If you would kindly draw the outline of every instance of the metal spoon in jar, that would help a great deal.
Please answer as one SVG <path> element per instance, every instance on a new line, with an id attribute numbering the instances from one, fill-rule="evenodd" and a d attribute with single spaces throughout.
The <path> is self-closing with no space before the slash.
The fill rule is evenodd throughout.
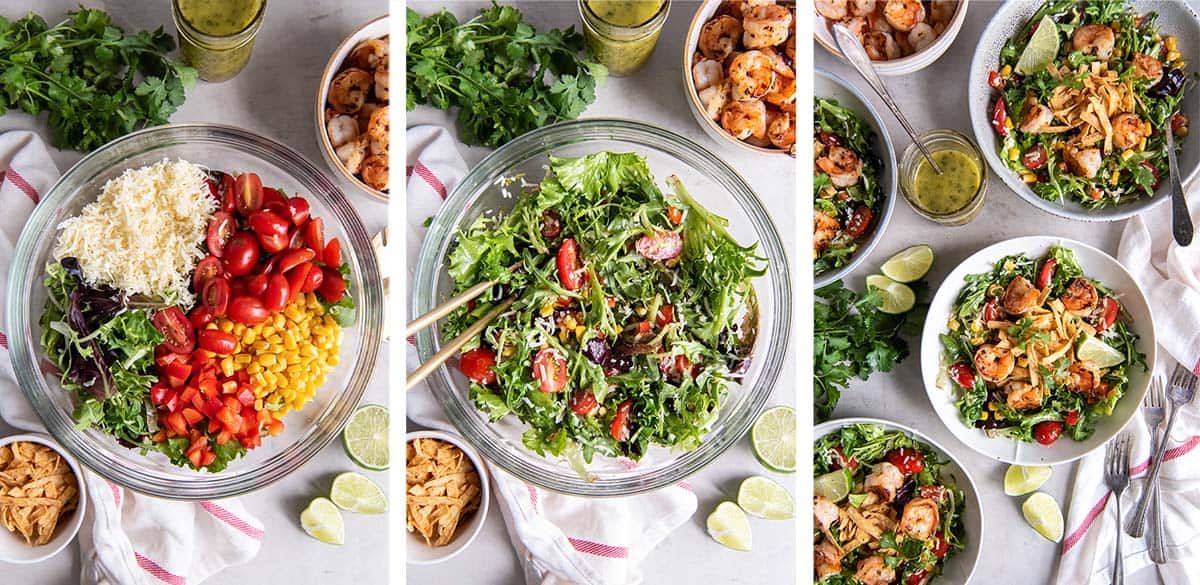
<path id="1" fill-rule="evenodd" d="M 1178 164 L 1176 158 L 1173 130 L 1169 122 L 1165 128 L 1169 173 L 1169 188 L 1171 193 L 1172 209 L 1172 230 L 1174 238 L 1177 244 L 1184 247 L 1189 246 L 1193 238 L 1193 226 L 1178 171 Z M 1179 112 L 1174 112 L 1168 120 L 1173 119 Z"/>
<path id="2" fill-rule="evenodd" d="M 840 51 L 867 83 L 884 102 L 917 146 L 934 171 L 939 175 L 943 173 L 942 169 L 935 161 L 930 151 L 895 103 L 874 68 L 870 58 L 861 44 L 853 34 L 844 24 L 838 23 L 832 27 L 833 36 Z"/>

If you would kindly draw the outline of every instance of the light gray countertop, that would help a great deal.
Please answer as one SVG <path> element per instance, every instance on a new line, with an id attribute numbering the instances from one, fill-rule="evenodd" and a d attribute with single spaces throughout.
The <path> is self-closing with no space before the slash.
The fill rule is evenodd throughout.
<path id="1" fill-rule="evenodd" d="M 386 0 L 287 0 L 271 2 L 249 66 L 232 80 L 222 84 L 201 83 L 187 92 L 187 100 L 172 121 L 204 121 L 230 124 L 266 135 L 295 149 L 337 181 L 342 180 L 322 161 L 312 120 L 313 101 L 326 62 L 336 46 L 360 25 L 388 12 Z M 299 513 L 311 498 L 327 494 L 335 474 L 358 469 L 346 456 L 339 440 L 330 444 L 321 454 L 288 478 L 243 498 L 247 507 L 264 524 L 266 533 L 260 553 L 251 564 L 230 568 L 207 581 L 211 583 L 306 583 L 329 582 L 379 585 L 388 581 L 387 518 L 345 514 L 347 537 L 345 546 L 335 547 L 315 541 L 300 530 Z M 105 9 L 127 33 L 160 27 L 173 33 L 170 2 L 138 0 L 83 0 L 85 7 Z M 41 564 L 26 566 L 0 564 L 0 582 L 51 585 L 79 583 L 78 546 L 74 545 Z M 52 24 L 81 3 L 76 0 L 6 0 L 0 4 L 0 15 L 13 20 L 34 9 Z M 371 234 L 381 230 L 387 223 L 387 205 L 341 183 Z M 387 344 L 380 353 L 381 362 L 362 402 L 387 403 Z M 12 112 L 0 118 L 0 129 L 34 129 L 48 139 L 43 117 L 35 121 L 22 113 Z M 50 150 L 62 172 L 81 157 L 80 153 Z M 387 473 L 363 472 L 386 489 Z M 14 431 L 0 423 L 0 436 Z"/>
<path id="2" fill-rule="evenodd" d="M 705 533 L 704 520 L 719 501 L 734 499 L 742 478 L 761 473 L 786 484 L 795 495 L 794 476 L 769 473 L 756 462 L 745 438 L 705 469 L 688 480 L 698 496 L 697 513 L 649 554 L 642 568 L 645 583 L 702 583 L 780 585 L 795 583 L 795 529 L 791 522 L 752 520 L 754 551 L 747 553 L 732 551 L 713 542 Z M 657 48 L 644 69 L 629 78 L 610 78 L 582 117 L 624 117 L 649 122 L 681 134 L 709 148 L 743 174 L 771 212 L 787 249 L 796 250 L 796 230 L 792 229 L 795 197 L 795 164 L 787 157 L 763 158 L 711 140 L 692 116 L 685 101 L 680 66 L 686 29 L 699 4 L 695 2 L 674 2 Z M 432 566 L 408 566 L 408 583 L 471 583 L 481 585 L 515 585 L 523 583 L 521 569 L 504 528 L 498 505 L 493 501 L 486 524 L 476 541 L 451 561 Z M 581 26 L 575 2 L 513 2 L 539 31 L 550 27 Z M 486 2 L 417 2 L 409 4 L 424 16 L 448 4 L 460 19 L 472 17 Z M 795 404 L 794 365 L 790 359 L 771 398 L 771 404 Z M 432 122 L 452 128 L 453 117 L 429 107 L 419 107 L 408 114 L 406 126 Z M 459 146 L 469 166 L 480 161 L 490 150 Z"/>

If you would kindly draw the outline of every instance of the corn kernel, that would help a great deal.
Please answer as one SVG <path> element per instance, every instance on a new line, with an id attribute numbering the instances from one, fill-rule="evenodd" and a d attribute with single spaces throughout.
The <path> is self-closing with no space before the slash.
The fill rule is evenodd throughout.
<path id="1" fill-rule="evenodd" d="M 253 357 L 251 355 L 243 353 L 244 354 L 238 354 L 233 357 L 234 363 L 240 365 L 248 365 L 253 361 Z"/>
<path id="2" fill-rule="evenodd" d="M 1175 36 L 1167 36 L 1164 40 L 1165 46 L 1169 53 L 1177 50 L 1177 41 Z"/>
<path id="3" fill-rule="evenodd" d="M 276 313 L 274 317 L 273 322 L 274 327 L 278 330 L 282 330 L 286 325 L 286 321 L 284 315 L 280 313 Z"/>
<path id="4" fill-rule="evenodd" d="M 1144 151 L 1146 145 L 1146 141 L 1147 141 L 1146 137 L 1142 137 L 1139 142 L 1138 146 L 1138 150 L 1140 151 Z"/>
<path id="5" fill-rule="evenodd" d="M 948 323 L 948 329 L 952 331 L 958 331 L 960 327 L 960 324 L 958 320 L 954 318 L 951 318 Z"/>
<path id="6" fill-rule="evenodd" d="M 1114 185 L 1118 182 L 1120 174 L 1119 168 L 1111 172 L 1110 179 L 1110 184 Z"/>
<path id="7" fill-rule="evenodd" d="M 246 369 L 247 373 L 252 375 L 258 373 L 262 372 L 262 366 L 256 363 L 250 363 Z"/>
<path id="8" fill-rule="evenodd" d="M 1005 121 L 1005 127 L 1010 130 L 1014 128 L 1014 125 L 1011 119 L 1012 118 L 1006 118 Z"/>
<path id="9" fill-rule="evenodd" d="M 228 320 L 222 320 L 219 326 L 220 329 L 225 332 L 230 333 L 233 331 L 233 327 L 234 323 Z M 210 325 L 214 325 L 211 322 Z"/>
<path id="10" fill-rule="evenodd" d="M 984 343 L 985 339 L 982 337 L 975 337 L 970 340 L 972 345 L 976 346 L 981 345 Z"/>
<path id="11" fill-rule="evenodd" d="M 1172 50 L 1167 53 L 1166 61 L 1175 61 L 1180 59 L 1181 55 L 1179 51 Z"/>
<path id="12" fill-rule="evenodd" d="M 1007 150 L 1007 156 L 1011 161 L 1015 161 L 1019 159 L 1021 154 L 1019 148 L 1014 147 Z"/>
<path id="13" fill-rule="evenodd" d="M 1122 151 L 1121 158 L 1123 161 L 1127 161 L 1134 156 L 1135 152 L 1131 149 L 1129 150 Z"/>
<path id="14" fill-rule="evenodd" d="M 267 353 L 265 354 L 260 354 L 255 361 L 263 366 L 269 366 L 275 364 L 277 360 L 274 354 Z"/>
<path id="15" fill-rule="evenodd" d="M 1004 65 L 1000 71 L 1000 75 L 1005 77 L 1009 76 L 1012 72 L 1012 67 L 1009 65 Z"/>
<path id="16" fill-rule="evenodd" d="M 1035 174 L 1028 172 L 1021 172 L 1020 176 L 1023 182 L 1028 183 L 1033 183 L 1037 181 L 1037 177 Z"/>
<path id="17" fill-rule="evenodd" d="M 548 302 L 541 307 L 539 311 L 539 315 L 543 317 L 547 317 L 554 313 L 554 303 Z"/>

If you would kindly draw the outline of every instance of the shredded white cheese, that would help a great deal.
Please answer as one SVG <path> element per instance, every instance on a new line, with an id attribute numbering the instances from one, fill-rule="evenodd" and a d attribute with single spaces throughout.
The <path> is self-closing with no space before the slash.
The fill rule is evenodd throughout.
<path id="1" fill-rule="evenodd" d="M 191 275 L 197 263 L 205 254 L 202 247 L 208 224 L 215 210 L 215 203 L 210 196 L 203 168 L 184 160 L 170 161 L 165 159 L 156 164 L 126 171 L 118 177 L 106 182 L 98 199 L 84 207 L 78 215 L 62 222 L 54 254 L 55 259 L 74 257 L 78 259 L 85 281 L 91 285 L 109 285 L 128 294 L 154 295 L 189 307 L 195 300 L 189 289 Z"/>

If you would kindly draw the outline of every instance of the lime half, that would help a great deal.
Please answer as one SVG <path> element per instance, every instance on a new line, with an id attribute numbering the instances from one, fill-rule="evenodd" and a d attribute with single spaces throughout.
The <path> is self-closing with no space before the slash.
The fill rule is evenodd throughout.
<path id="1" fill-rule="evenodd" d="M 814 481 L 813 491 L 814 495 L 824 497 L 829 500 L 836 503 L 841 501 L 849 495 L 852 488 L 852 476 L 849 469 L 844 468 L 838 470 L 832 471 L 817 477 Z"/>
<path id="2" fill-rule="evenodd" d="M 752 537 L 749 521 L 743 510 L 733 502 L 726 501 L 719 504 L 707 518 L 706 523 L 707 531 L 711 537 L 719 543 L 731 549 L 742 551 L 751 551 Z"/>
<path id="3" fill-rule="evenodd" d="M 390 465 L 390 459 L 388 443 L 389 427 L 389 410 L 378 404 L 367 404 L 356 410 L 352 415 L 343 432 L 343 443 L 349 457 L 359 466 L 372 471 L 386 471 Z"/>
<path id="4" fill-rule="evenodd" d="M 915 306 L 916 300 L 915 294 L 910 287 L 902 283 L 897 282 L 883 275 L 871 275 L 866 278 L 866 284 L 870 287 L 874 287 L 880 290 L 883 300 L 880 310 L 885 313 L 892 314 L 901 314 L 910 310 Z"/>
<path id="5" fill-rule="evenodd" d="M 1052 472 L 1049 466 L 1029 466 L 1011 465 L 1007 470 L 1004 477 L 1004 491 L 1007 496 L 1021 496 L 1036 491 L 1050 478 Z"/>
<path id="6" fill-rule="evenodd" d="M 764 466 L 773 471 L 784 473 L 794 472 L 796 467 L 796 412 L 789 406 L 778 406 L 769 409 L 760 416 L 751 429 L 751 441 L 754 455 Z"/>
<path id="7" fill-rule="evenodd" d="M 738 492 L 737 503 L 745 512 L 753 516 L 769 519 L 788 519 L 793 517 L 795 512 L 792 496 L 782 485 L 768 478 L 760 476 L 753 476 L 744 480 L 741 484 Z"/>
<path id="8" fill-rule="evenodd" d="M 327 544 L 340 545 L 344 543 L 345 532 L 343 520 L 340 511 L 329 499 L 320 497 L 313 500 L 301 514 L 300 518 L 302 527 L 307 534 Z"/>
<path id="9" fill-rule="evenodd" d="M 1076 350 L 1076 355 L 1079 360 L 1090 362 L 1100 368 L 1110 368 L 1123 362 L 1125 357 L 1121 352 L 1105 343 L 1096 337 L 1090 335 L 1085 337 Z"/>
<path id="10" fill-rule="evenodd" d="M 1051 541 L 1057 543 L 1062 540 L 1064 532 L 1064 519 L 1059 505 L 1050 495 L 1044 492 L 1037 492 L 1030 496 L 1022 505 L 1023 516 L 1030 525 L 1037 533 Z"/>
<path id="11" fill-rule="evenodd" d="M 1057 24 L 1048 14 L 1042 18 L 1025 49 L 1020 56 L 1015 68 L 1015 72 L 1024 75 L 1036 73 L 1043 70 L 1052 63 L 1058 52 L 1059 46 L 1059 38 Z"/>
<path id="12" fill-rule="evenodd" d="M 921 244 L 907 248 L 890 257 L 881 267 L 881 273 L 894 281 L 901 283 L 909 283 L 918 280 L 926 275 L 932 266 L 934 259 L 933 249 L 928 245 Z"/>
<path id="13" fill-rule="evenodd" d="M 388 509 L 387 499 L 382 489 L 368 478 L 356 472 L 347 472 L 339 475 L 335 478 L 332 486 L 330 498 L 339 508 L 351 512 L 361 514 L 385 514 Z"/>

